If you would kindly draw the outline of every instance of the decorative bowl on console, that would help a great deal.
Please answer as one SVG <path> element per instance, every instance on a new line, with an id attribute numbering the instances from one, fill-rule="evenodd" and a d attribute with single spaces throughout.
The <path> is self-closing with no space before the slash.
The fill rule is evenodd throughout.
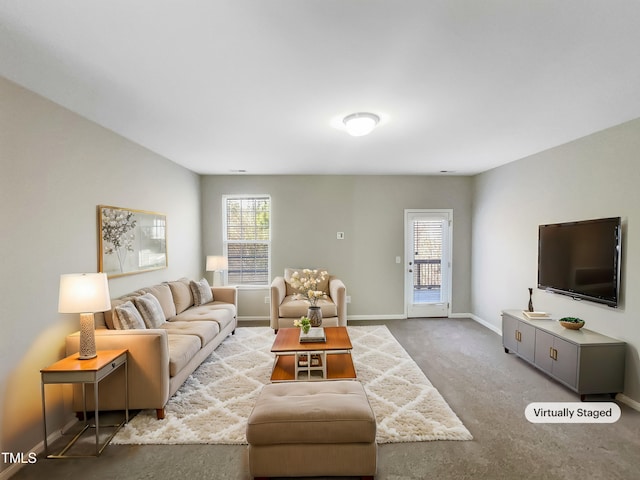
<path id="1" fill-rule="evenodd" d="M 574 317 L 564 317 L 559 320 L 559 321 L 562 326 L 568 329 L 577 330 L 578 330 L 583 327 L 585 323 L 582 319 Z"/>

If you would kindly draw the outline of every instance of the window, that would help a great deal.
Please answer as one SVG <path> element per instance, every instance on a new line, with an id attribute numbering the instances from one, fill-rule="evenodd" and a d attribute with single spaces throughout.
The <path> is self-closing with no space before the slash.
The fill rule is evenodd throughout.
<path id="1" fill-rule="evenodd" d="M 270 248 L 271 244 L 270 229 L 270 195 L 229 195 L 223 197 L 223 232 L 224 252 L 228 259 L 228 283 L 236 285 L 268 285 L 270 277 Z"/>

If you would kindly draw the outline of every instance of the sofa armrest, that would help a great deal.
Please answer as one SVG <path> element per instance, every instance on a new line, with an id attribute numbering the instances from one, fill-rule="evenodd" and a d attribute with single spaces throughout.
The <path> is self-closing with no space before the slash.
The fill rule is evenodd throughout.
<path id="1" fill-rule="evenodd" d="M 127 349 L 128 391 L 130 409 L 163 409 L 169 398 L 169 352 L 167 331 L 160 329 L 120 330 L 97 329 L 95 333 L 96 346 L 97 350 Z M 124 410 L 124 371 L 118 371 L 101 381 L 99 387 L 99 410 Z M 66 336 L 66 354 L 70 355 L 79 351 L 79 332 Z M 74 411 L 83 411 L 81 386 L 77 385 L 74 387 L 73 404 Z M 87 389 L 87 409 L 94 410 L 94 401 L 92 389 Z"/>
<path id="2" fill-rule="evenodd" d="M 331 298 L 336 305 L 337 309 L 338 323 L 339 326 L 347 326 L 346 301 L 346 287 L 342 280 L 335 277 L 330 277 L 329 282 L 329 294 Z"/>
<path id="3" fill-rule="evenodd" d="M 225 286 L 223 287 L 215 286 L 211 287 L 214 299 L 214 301 L 218 301 L 233 304 L 237 308 L 237 290 L 235 287 Z"/>
<path id="4" fill-rule="evenodd" d="M 276 330 L 279 328 L 279 305 L 283 302 L 286 295 L 286 287 L 284 277 L 280 276 L 276 276 L 273 280 L 270 287 L 270 327 Z"/>

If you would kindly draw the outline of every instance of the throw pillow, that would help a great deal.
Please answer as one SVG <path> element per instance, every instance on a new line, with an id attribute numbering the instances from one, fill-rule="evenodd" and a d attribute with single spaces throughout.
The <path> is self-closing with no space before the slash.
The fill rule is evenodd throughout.
<path id="1" fill-rule="evenodd" d="M 138 329 L 144 329 L 146 328 L 143 320 L 139 312 L 131 301 L 126 301 L 126 302 L 116 307 L 115 312 L 116 314 L 113 319 L 115 328 L 119 330 Z"/>
<path id="2" fill-rule="evenodd" d="M 194 300 L 194 305 L 197 306 L 205 304 L 213 301 L 213 296 L 211 288 L 206 279 L 202 278 L 199 282 L 193 281 L 190 282 L 190 287 L 193 294 Z"/>
<path id="3" fill-rule="evenodd" d="M 134 299 L 134 303 L 141 315 L 145 325 L 151 329 L 156 328 L 160 328 L 160 326 L 166 322 L 166 319 L 160 303 L 156 297 L 150 293 L 146 293 L 146 294 L 139 296 Z"/>
<path id="4" fill-rule="evenodd" d="M 157 299 L 161 306 L 164 313 L 164 318 L 168 320 L 176 315 L 176 307 L 172 293 L 172 292 L 168 284 L 159 284 L 149 287 L 145 287 L 138 292 L 138 295 L 142 295 L 146 293 L 150 293 Z"/>

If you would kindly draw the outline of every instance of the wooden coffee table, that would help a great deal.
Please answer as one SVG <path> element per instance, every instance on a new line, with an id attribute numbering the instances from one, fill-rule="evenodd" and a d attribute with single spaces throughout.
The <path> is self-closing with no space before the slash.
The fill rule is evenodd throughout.
<path id="1" fill-rule="evenodd" d="M 300 328 L 283 328 L 279 329 L 271 350 L 275 355 L 274 365 L 271 377 L 271 382 L 304 380 L 356 379 L 356 373 L 351 354 L 352 345 L 346 327 L 324 327 L 326 342 L 307 342 L 303 343 L 299 342 Z"/>

